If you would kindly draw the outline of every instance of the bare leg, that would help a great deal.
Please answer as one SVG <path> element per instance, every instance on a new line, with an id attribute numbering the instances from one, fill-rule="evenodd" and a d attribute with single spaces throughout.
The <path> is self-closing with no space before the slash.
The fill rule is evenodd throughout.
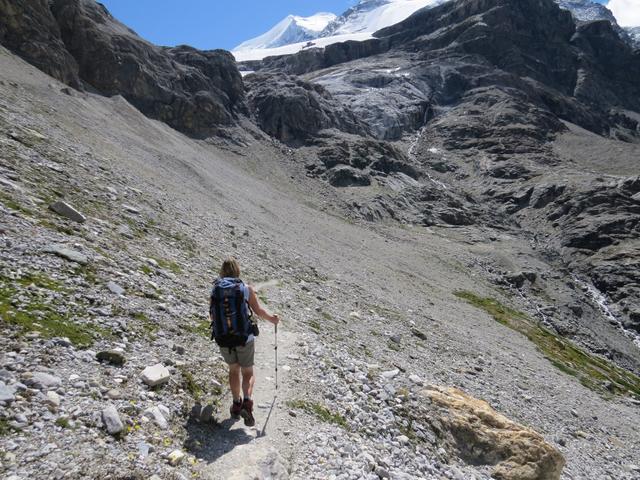
<path id="1" fill-rule="evenodd" d="M 244 398 L 251 398 L 253 393 L 253 389 L 255 381 L 255 375 L 254 377 L 253 367 L 244 367 L 240 370 L 242 370 L 242 389 L 244 394 Z"/>
<path id="2" fill-rule="evenodd" d="M 229 365 L 229 381 L 230 389 L 232 393 L 234 401 L 241 400 L 241 385 L 240 376 L 241 370 L 239 364 L 236 363 Z"/>

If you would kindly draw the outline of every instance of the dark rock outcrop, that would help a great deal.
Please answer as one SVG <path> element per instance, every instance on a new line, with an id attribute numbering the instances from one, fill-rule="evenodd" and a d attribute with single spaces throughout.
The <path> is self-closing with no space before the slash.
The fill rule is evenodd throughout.
<path id="1" fill-rule="evenodd" d="M 61 39 L 59 27 L 48 6 L 48 0 L 32 0 L 28 1 L 0 0 L 0 43 L 27 61 L 46 73 L 59 80 L 76 88 L 80 87 L 81 83 L 78 75 L 78 66 L 74 58 L 70 55 Z"/>
<path id="2" fill-rule="evenodd" d="M 2 0 L 0 4 L 0 40 L 28 61 L 60 80 L 74 87 L 80 87 L 80 82 L 104 95 L 121 95 L 145 114 L 192 136 L 205 137 L 216 133 L 218 126 L 235 124 L 236 114 L 246 112 L 242 79 L 231 54 L 223 50 L 201 51 L 188 47 L 163 48 L 152 45 L 112 17 L 104 6 L 92 0 L 62 0 L 25 2 Z"/>
<path id="3" fill-rule="evenodd" d="M 368 133 L 365 125 L 360 122 L 351 111 L 341 106 L 326 89 L 317 84 L 306 82 L 300 79 L 282 74 L 276 75 L 257 74 L 246 77 L 247 97 L 251 111 L 262 130 L 285 143 L 292 145 L 299 145 L 307 141 L 322 130 L 333 129 L 366 136 Z"/>
<path id="4" fill-rule="evenodd" d="M 56 0 L 52 6 L 53 13 L 59 23 L 62 37 L 68 49 L 78 62 L 82 79 L 100 92 L 106 95 L 120 94 L 147 115 L 165 122 L 174 128 L 196 136 L 206 136 L 215 131 L 216 126 L 233 123 L 235 110 L 242 109 L 243 88 L 242 81 L 231 54 L 223 51 L 199 51 L 189 47 L 159 48 L 147 42 L 113 18 L 103 6 L 91 0 Z"/>

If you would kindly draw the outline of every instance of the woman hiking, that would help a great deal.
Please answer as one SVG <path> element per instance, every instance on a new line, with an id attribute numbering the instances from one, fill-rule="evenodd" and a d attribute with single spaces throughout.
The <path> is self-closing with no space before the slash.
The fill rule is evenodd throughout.
<path id="1" fill-rule="evenodd" d="M 230 409 L 231 417 L 236 418 L 242 417 L 246 426 L 255 426 L 252 395 L 255 379 L 253 370 L 256 338 L 258 331 L 257 325 L 252 319 L 253 313 L 275 325 L 279 323 L 278 315 L 269 313 L 262 307 L 252 286 L 244 283 L 240 278 L 240 268 L 236 258 L 229 258 L 223 261 L 218 277 L 214 283 L 210 298 L 210 315 L 213 338 L 219 346 L 222 355 L 229 368 L 229 384 L 233 397 L 233 403 Z"/>

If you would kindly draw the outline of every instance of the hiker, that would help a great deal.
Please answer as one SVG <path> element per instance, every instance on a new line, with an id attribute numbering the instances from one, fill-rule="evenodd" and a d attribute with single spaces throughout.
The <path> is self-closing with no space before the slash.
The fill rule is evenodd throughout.
<path id="1" fill-rule="evenodd" d="M 257 324 L 252 318 L 252 313 L 276 325 L 280 322 L 278 315 L 271 314 L 262 307 L 252 286 L 244 283 L 240 278 L 240 268 L 236 259 L 228 258 L 223 263 L 219 273 L 219 277 L 215 280 L 210 298 L 210 313 L 212 337 L 220 347 L 220 351 L 225 361 L 229 366 L 229 383 L 233 398 L 233 403 L 230 409 L 231 416 L 236 419 L 242 417 L 246 426 L 255 426 L 252 395 L 255 379 L 253 370 L 255 347 L 255 338 L 259 333 Z"/>

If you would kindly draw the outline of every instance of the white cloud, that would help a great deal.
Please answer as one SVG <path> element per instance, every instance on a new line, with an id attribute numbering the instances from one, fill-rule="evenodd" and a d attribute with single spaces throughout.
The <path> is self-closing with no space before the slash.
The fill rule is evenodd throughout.
<path id="1" fill-rule="evenodd" d="M 612 11 L 618 22 L 621 26 L 640 26 L 640 0 L 610 0 L 606 6 Z"/>

